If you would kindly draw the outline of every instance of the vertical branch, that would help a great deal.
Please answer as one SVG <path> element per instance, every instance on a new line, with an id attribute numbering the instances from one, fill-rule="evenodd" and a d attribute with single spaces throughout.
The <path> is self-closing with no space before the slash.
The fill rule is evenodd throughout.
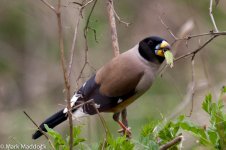
<path id="1" fill-rule="evenodd" d="M 74 31 L 74 35 L 72 43 L 71 51 L 70 55 L 70 59 L 68 67 L 68 79 L 70 82 L 70 78 L 72 67 L 73 61 L 75 49 L 75 44 L 77 37 L 77 33 L 80 20 L 80 15 L 78 15 L 78 19 L 76 23 Z"/>
<path id="2" fill-rule="evenodd" d="M 195 54 L 197 53 L 193 54 L 191 61 L 192 65 L 192 76 L 191 89 L 191 93 L 192 91 L 191 96 L 191 107 L 188 117 L 191 117 L 193 110 L 194 106 L 194 102 L 195 90 L 195 83 L 196 85 L 195 80 L 195 59 L 194 61 L 195 57 Z"/>
<path id="3" fill-rule="evenodd" d="M 89 50 L 88 43 L 87 34 L 88 32 L 90 19 L 96 5 L 97 1 L 98 0 L 95 0 L 90 12 L 87 19 L 86 24 L 84 28 L 84 32 L 85 46 L 85 61 L 79 74 L 76 80 L 77 86 L 79 86 L 79 79 L 81 78 L 87 64 L 89 64 L 88 59 L 88 48 Z M 84 8 L 83 6 L 81 10 Z"/>
<path id="4" fill-rule="evenodd" d="M 69 122 L 70 130 L 70 138 L 69 140 L 70 150 L 72 150 L 73 146 L 73 128 L 72 115 L 71 111 L 70 94 L 70 89 L 69 76 L 67 74 L 67 70 L 65 61 L 64 48 L 63 34 L 62 29 L 61 9 L 61 0 L 58 0 L 57 8 L 56 8 L 49 3 L 44 0 L 41 0 L 42 2 L 56 14 L 57 18 L 58 31 L 59 41 L 60 52 L 61 62 L 63 72 L 64 80 L 64 84 L 66 92 L 67 105 L 68 113 Z"/>
<path id="5" fill-rule="evenodd" d="M 214 27 L 215 32 L 219 32 L 214 18 L 212 13 L 213 1 L 214 0 L 210 0 L 209 14 Z"/>
<path id="6" fill-rule="evenodd" d="M 59 43 L 60 50 L 61 62 L 63 72 L 64 80 L 64 84 L 66 92 L 66 96 L 68 113 L 69 122 L 70 136 L 69 142 L 70 150 L 74 149 L 73 148 L 73 125 L 71 109 L 70 94 L 70 86 L 69 79 L 67 75 L 67 70 L 65 61 L 65 57 L 64 52 L 65 52 L 64 47 L 64 42 L 62 29 L 62 25 L 61 10 L 61 0 L 58 0 L 58 4 L 56 12 L 58 25 L 58 29 Z"/>
<path id="7" fill-rule="evenodd" d="M 114 9 L 113 0 L 108 0 L 107 4 L 107 8 L 109 20 L 110 25 L 111 29 L 112 47 L 113 45 L 114 55 L 117 56 L 120 54 L 119 49 L 119 47 L 117 33 L 116 25 Z"/>

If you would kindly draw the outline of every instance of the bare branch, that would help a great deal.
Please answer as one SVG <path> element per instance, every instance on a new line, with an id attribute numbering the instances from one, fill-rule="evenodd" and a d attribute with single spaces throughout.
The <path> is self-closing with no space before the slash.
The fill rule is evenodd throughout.
<path id="1" fill-rule="evenodd" d="M 112 44 L 114 52 L 114 55 L 117 56 L 120 54 L 119 49 L 118 39 L 117 34 L 116 24 L 115 20 L 114 9 L 113 0 L 108 0 L 107 4 L 107 8 L 109 20 L 111 31 Z"/>
<path id="2" fill-rule="evenodd" d="M 106 123 L 106 122 L 103 117 L 100 113 L 99 111 L 95 106 L 94 102 L 91 102 L 94 104 L 92 105 L 96 111 L 98 115 L 105 130 L 106 138 L 108 138 L 106 137 L 111 135 Z"/>
<path id="3" fill-rule="evenodd" d="M 77 86 L 79 85 L 78 81 L 79 81 L 82 76 L 82 75 L 87 64 L 89 64 L 88 59 L 88 50 L 89 50 L 87 37 L 88 29 L 90 28 L 89 25 L 90 19 L 96 5 L 97 1 L 98 0 L 95 0 L 90 12 L 87 19 L 86 24 L 84 28 L 84 32 L 85 46 L 85 61 L 79 74 L 76 80 Z M 96 35 L 94 31 L 94 35 L 96 39 Z M 92 66 L 91 68 L 93 68 Z"/>
<path id="4" fill-rule="evenodd" d="M 73 149 L 73 124 L 71 110 L 70 93 L 70 86 L 69 79 L 67 75 L 66 63 L 65 62 L 65 57 L 64 52 L 65 54 L 64 45 L 63 34 L 62 27 L 61 10 L 61 0 L 58 0 L 58 5 L 56 13 L 57 17 L 58 27 L 59 43 L 60 51 L 61 55 L 61 63 L 63 72 L 64 80 L 64 84 L 66 91 L 67 108 L 69 110 L 68 112 L 70 135 L 69 143 L 70 149 L 71 150 Z"/>
<path id="5" fill-rule="evenodd" d="M 46 133 L 46 132 L 43 131 L 35 122 L 24 110 L 23 112 L 27 117 L 38 129 L 45 137 L 48 141 L 52 148 L 52 149 L 56 150 L 55 149 L 52 142 L 51 141 Z"/>
<path id="6" fill-rule="evenodd" d="M 84 34 L 85 40 L 87 38 L 87 34 L 90 20 L 92 14 L 96 5 L 97 1 L 98 0 L 95 0 L 90 12 L 87 19 L 86 24 L 84 28 Z"/>
<path id="7" fill-rule="evenodd" d="M 191 61 L 192 67 L 192 74 L 191 89 L 191 107 L 188 117 L 191 117 L 193 110 L 194 106 L 194 102 L 195 88 L 196 86 L 195 83 L 196 85 L 195 80 L 195 60 L 194 59 L 196 55 L 197 54 L 193 54 Z"/>
<path id="8" fill-rule="evenodd" d="M 83 6 L 83 4 L 78 2 L 71 2 L 80 6 Z"/>
<path id="9" fill-rule="evenodd" d="M 83 9 L 88 5 L 94 1 L 95 0 L 91 0 L 89 1 L 83 5 L 81 7 L 81 11 Z"/>
<path id="10" fill-rule="evenodd" d="M 177 137 L 171 141 L 167 143 L 166 144 L 161 146 L 160 149 L 161 150 L 166 150 L 173 146 L 177 145 L 178 144 L 183 140 L 183 136 L 179 136 Z"/>
<path id="11" fill-rule="evenodd" d="M 41 0 L 42 2 L 52 10 L 54 11 L 57 17 L 58 30 L 59 42 L 60 51 L 61 55 L 61 63 L 63 72 L 64 80 L 64 84 L 66 91 L 67 107 L 69 111 L 69 112 L 71 111 L 70 96 L 70 87 L 69 78 L 70 72 L 67 76 L 67 71 L 66 66 L 64 52 L 64 47 L 63 34 L 62 27 L 61 10 L 61 0 L 58 0 L 58 3 L 57 8 L 54 7 L 46 1 L 45 0 Z M 73 146 L 73 126 L 72 117 L 71 113 L 69 113 L 68 114 L 70 130 L 70 150 L 72 150 Z M 72 63 L 72 58 L 71 60 L 71 65 Z M 70 64 L 69 66 L 71 67 Z"/>
<path id="12" fill-rule="evenodd" d="M 182 40 L 190 40 L 192 38 L 200 37 L 204 36 L 217 35 L 226 35 L 226 31 L 219 32 L 215 32 L 211 31 L 211 32 L 202 33 L 193 35 L 187 36 L 180 38 L 177 39 L 177 41 Z"/>
<path id="13" fill-rule="evenodd" d="M 71 49 L 70 58 L 68 69 L 68 80 L 70 80 L 70 76 L 72 68 L 73 61 L 75 48 L 75 44 L 77 37 L 77 32 L 80 20 L 80 19 L 79 15 L 77 18 L 78 18 L 76 25 L 75 24 L 74 35 Z"/>
<path id="14" fill-rule="evenodd" d="M 210 0 L 209 14 L 214 27 L 215 32 L 219 32 L 214 18 L 212 13 L 213 1 L 214 0 Z"/>
<path id="15" fill-rule="evenodd" d="M 44 0 L 41 0 L 43 3 L 53 11 L 56 13 L 57 13 L 57 11 L 54 6 L 51 5 L 51 4 Z"/>
<path id="16" fill-rule="evenodd" d="M 121 23 L 122 23 L 126 25 L 127 28 L 130 24 L 130 23 L 123 21 L 119 16 L 115 10 L 114 8 L 114 13 L 120 24 Z"/>
<path id="17" fill-rule="evenodd" d="M 171 30 L 165 23 L 161 17 L 160 15 L 159 18 L 162 24 L 170 34 L 174 39 L 175 41 L 173 42 L 177 41 L 178 38 L 175 36 Z"/>
<path id="18" fill-rule="evenodd" d="M 213 36 L 205 42 L 204 43 L 204 44 L 200 46 L 200 47 L 193 51 L 178 57 L 173 61 L 175 62 L 181 59 L 189 56 L 197 53 L 200 51 L 214 39 L 219 36 L 217 35 L 215 35 Z"/>

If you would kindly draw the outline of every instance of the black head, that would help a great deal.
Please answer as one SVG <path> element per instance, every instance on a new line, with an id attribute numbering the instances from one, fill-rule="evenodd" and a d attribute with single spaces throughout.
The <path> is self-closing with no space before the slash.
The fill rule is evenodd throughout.
<path id="1" fill-rule="evenodd" d="M 170 50 L 170 46 L 166 40 L 160 37 L 155 36 L 151 36 L 151 37 L 146 38 L 142 40 L 139 44 L 139 52 L 141 56 L 145 59 L 150 62 L 156 63 L 160 63 L 161 64 L 164 60 L 165 59 L 164 54 L 165 51 Z"/>

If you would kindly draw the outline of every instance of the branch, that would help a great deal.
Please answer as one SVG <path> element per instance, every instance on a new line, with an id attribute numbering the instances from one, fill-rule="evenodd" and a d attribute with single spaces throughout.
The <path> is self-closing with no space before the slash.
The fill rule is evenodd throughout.
<path id="1" fill-rule="evenodd" d="M 111 136 L 110 132 L 107 126 L 106 122 L 103 117 L 100 113 L 98 109 L 95 107 L 95 103 L 93 102 L 92 101 L 92 105 L 96 111 L 98 115 L 105 130 L 106 140 L 108 136 Z"/>
<path id="2" fill-rule="evenodd" d="M 53 13 L 57 13 L 57 11 L 54 6 L 51 5 L 51 4 L 44 0 L 41 0 L 43 3 L 53 11 L 55 12 Z"/>
<path id="3" fill-rule="evenodd" d="M 88 58 L 88 52 L 89 48 L 88 45 L 88 41 L 87 37 L 88 29 L 90 28 L 89 25 L 90 19 L 91 17 L 97 2 L 97 0 L 95 0 L 90 12 L 87 19 L 85 26 L 83 31 L 84 31 L 85 47 L 85 61 L 79 74 L 76 80 L 77 86 L 79 85 L 78 81 L 79 81 L 82 76 L 82 75 L 87 64 L 89 65 Z M 90 65 L 90 66 L 92 69 L 94 68 Z M 94 35 L 96 35 L 95 33 L 94 31 Z"/>
<path id="4" fill-rule="evenodd" d="M 192 65 L 192 74 L 191 89 L 191 108 L 188 116 L 186 117 L 191 117 L 193 110 L 194 106 L 194 102 L 195 88 L 196 87 L 195 82 L 195 62 L 194 57 L 195 59 L 196 54 L 193 54 L 191 61 Z"/>
<path id="5" fill-rule="evenodd" d="M 209 31 L 211 32 L 202 33 L 193 35 L 187 36 L 180 38 L 177 39 L 177 41 L 182 40 L 190 40 L 192 38 L 200 37 L 204 36 L 217 35 L 226 35 L 226 31 L 217 32 Z"/>
<path id="6" fill-rule="evenodd" d="M 177 41 L 178 38 L 177 38 L 171 30 L 165 23 L 161 17 L 160 15 L 159 18 L 161 22 L 161 23 L 166 29 L 174 39 L 174 42 L 173 43 Z"/>
<path id="7" fill-rule="evenodd" d="M 214 18 L 212 13 L 213 1 L 214 0 L 210 0 L 209 14 L 214 27 L 215 32 L 219 32 Z"/>
<path id="8" fill-rule="evenodd" d="M 126 25 L 127 28 L 130 24 L 130 23 L 123 21 L 119 16 L 115 10 L 116 9 L 113 10 L 116 18 L 118 19 L 119 23 L 122 23 Z"/>
<path id="9" fill-rule="evenodd" d="M 52 149 L 56 150 L 55 149 L 53 144 L 47 135 L 46 132 L 43 131 L 35 122 L 24 110 L 23 112 L 27 117 L 38 129 L 44 136 L 48 141 L 52 148 Z"/>
<path id="10" fill-rule="evenodd" d="M 171 141 L 167 143 L 166 144 L 161 146 L 160 149 L 161 150 L 166 150 L 172 147 L 173 146 L 177 145 L 178 144 L 183 140 L 183 136 L 179 136 L 177 137 Z"/>
<path id="11" fill-rule="evenodd" d="M 59 40 L 60 53 L 61 61 L 62 71 L 63 69 L 64 84 L 66 92 L 67 107 L 68 111 L 69 124 L 70 130 L 70 137 L 69 142 L 70 150 L 74 149 L 73 148 L 73 124 L 71 110 L 70 93 L 70 87 L 69 78 L 70 72 L 70 70 L 68 75 L 67 73 L 67 69 L 65 61 L 65 57 L 64 52 L 65 54 L 64 45 L 63 34 L 62 27 L 61 10 L 61 0 L 58 0 L 57 8 L 54 7 L 50 4 L 44 0 L 41 0 L 44 4 L 48 6 L 50 9 L 54 11 L 57 17 L 58 32 Z M 71 61 L 72 63 L 72 58 Z"/>
<path id="12" fill-rule="evenodd" d="M 204 44 L 200 46 L 200 47 L 193 51 L 178 57 L 173 61 L 175 62 L 181 59 L 189 56 L 197 53 L 200 51 L 214 39 L 219 36 L 217 35 L 215 35 L 213 36 L 205 42 L 204 43 Z"/>
<path id="13" fill-rule="evenodd" d="M 95 0 L 91 0 L 89 1 L 83 5 L 81 7 L 81 11 L 83 9 L 88 5 L 94 1 Z"/>
<path id="14" fill-rule="evenodd" d="M 107 4 L 107 8 L 109 20 L 111 31 L 112 44 L 114 53 L 114 56 L 118 56 L 120 54 L 119 50 L 119 46 L 118 41 L 117 32 L 115 18 L 114 12 L 113 0 L 108 0 Z"/>
<path id="15" fill-rule="evenodd" d="M 77 18 L 78 18 L 77 22 L 75 26 L 74 33 L 73 42 L 72 43 L 71 52 L 70 57 L 71 55 L 68 68 L 68 78 L 70 81 L 70 78 L 72 67 L 74 55 L 75 48 L 75 44 L 77 37 L 77 33 L 80 20 L 80 19 L 79 15 Z"/>
<path id="16" fill-rule="evenodd" d="M 71 110 L 70 93 L 70 86 L 69 79 L 67 75 L 66 63 L 65 62 L 65 57 L 64 52 L 65 54 L 64 45 L 63 34 L 62 27 L 61 10 L 61 0 L 58 0 L 58 4 L 57 11 L 56 15 L 57 15 L 58 28 L 59 40 L 59 44 L 61 56 L 61 63 L 63 72 L 64 80 L 64 84 L 66 91 L 67 108 L 68 110 L 69 126 L 70 137 L 69 142 L 70 150 L 74 149 L 73 148 L 73 124 Z"/>

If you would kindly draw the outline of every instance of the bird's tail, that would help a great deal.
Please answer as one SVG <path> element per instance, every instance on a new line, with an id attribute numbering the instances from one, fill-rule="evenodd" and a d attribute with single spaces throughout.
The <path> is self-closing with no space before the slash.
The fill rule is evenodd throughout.
<path id="1" fill-rule="evenodd" d="M 66 114 L 68 113 L 64 113 L 64 109 L 61 110 L 50 117 L 43 122 L 39 127 L 41 130 L 46 132 L 46 130 L 44 126 L 44 124 L 47 124 L 49 128 L 53 128 L 64 121 L 67 120 L 68 115 Z M 38 130 L 32 135 L 32 139 L 36 139 L 43 135 L 43 133 L 39 130 Z"/>

